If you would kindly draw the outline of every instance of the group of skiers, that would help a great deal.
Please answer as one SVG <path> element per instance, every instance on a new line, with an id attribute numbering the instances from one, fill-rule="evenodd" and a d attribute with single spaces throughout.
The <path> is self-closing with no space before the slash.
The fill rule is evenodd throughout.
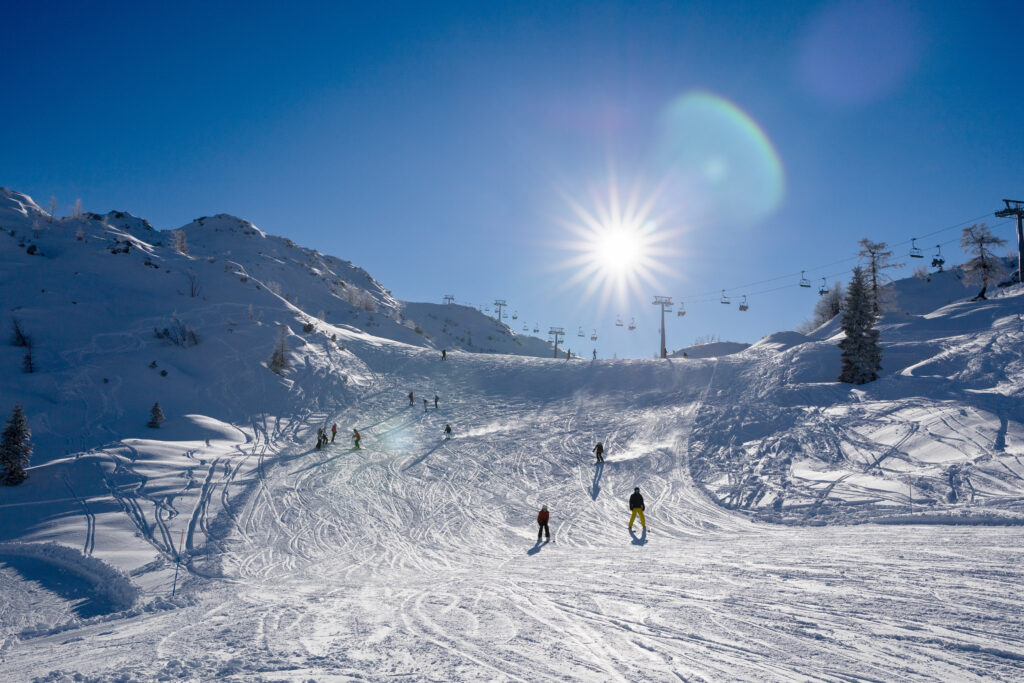
<path id="1" fill-rule="evenodd" d="M 318 427 L 317 434 L 316 450 L 320 450 L 329 443 L 334 443 L 338 429 L 336 424 L 332 424 L 330 431 L 330 439 L 327 435 L 327 430 L 323 427 Z M 353 449 L 360 449 L 360 442 L 361 436 L 357 429 L 353 429 L 352 439 L 353 441 Z"/>
<path id="2" fill-rule="evenodd" d="M 632 533 L 635 520 L 639 517 L 643 529 L 646 533 L 645 504 L 639 487 L 635 487 L 628 503 L 631 513 L 628 528 Z M 548 527 L 550 512 L 547 505 L 543 505 L 537 516 L 538 532 L 537 542 L 541 542 L 542 536 L 550 542 L 550 532 Z M 595 464 L 604 462 L 604 447 L 602 442 L 598 442 L 592 450 L 596 457 Z"/>

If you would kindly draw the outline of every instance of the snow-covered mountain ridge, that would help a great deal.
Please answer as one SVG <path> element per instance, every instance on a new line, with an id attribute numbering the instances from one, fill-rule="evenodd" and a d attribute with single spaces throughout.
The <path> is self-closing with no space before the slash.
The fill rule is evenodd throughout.
<path id="1" fill-rule="evenodd" d="M 717 345 L 687 358 L 591 361 L 451 351 L 445 362 L 434 344 L 440 335 L 494 336 L 474 309 L 398 302 L 356 266 L 298 247 L 231 216 L 200 218 L 175 235 L 120 212 L 54 222 L 21 194 L 0 202 L 0 299 L 32 343 L 33 373 L 21 372 L 28 349 L 0 338 L 0 397 L 25 406 L 37 451 L 25 483 L 0 489 L 0 666 L 12 680 L 341 680 L 358 678 L 584 680 L 1016 679 L 1024 672 L 1024 634 L 1013 597 L 1024 576 L 1020 548 L 1024 470 L 1024 294 L 1018 285 L 976 302 L 954 273 L 895 284 L 901 308 L 882 319 L 883 369 L 880 380 L 860 387 L 837 384 L 839 323 L 831 321 L 812 333 L 777 332 L 748 347 Z M 625 529 L 633 487 L 642 488 L 650 532 Z M 537 509 L 550 506 L 554 544 L 534 544 Z M 267 363 L 283 332 L 288 366 L 278 376 Z M 337 424 L 339 434 L 321 450 L 314 447 L 317 429 Z M 155 400 L 167 418 L 157 429 L 146 427 Z M 601 440 L 606 460 L 595 466 L 591 448 Z"/>

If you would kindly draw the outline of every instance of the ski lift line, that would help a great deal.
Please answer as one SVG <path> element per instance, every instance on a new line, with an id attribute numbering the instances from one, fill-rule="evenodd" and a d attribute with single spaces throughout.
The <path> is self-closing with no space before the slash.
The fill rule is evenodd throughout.
<path id="1" fill-rule="evenodd" d="M 719 297 L 715 291 L 709 290 L 696 294 L 693 298 L 677 299 L 681 303 L 688 303 L 693 304 L 719 301 Z M 733 292 L 761 284 L 766 284 L 789 278 L 799 277 L 797 272 L 787 274 L 734 287 L 726 288 L 724 292 Z M 858 255 L 849 257 L 801 271 L 805 273 L 813 273 L 825 268 L 860 259 Z M 916 239 L 920 239 L 956 228 L 990 215 L 986 213 L 978 217 L 963 221 L 955 225 L 916 237 Z M 787 285 L 757 291 L 750 293 L 755 295 L 775 292 L 798 286 L 797 285 Z M 1014 220 L 1008 219 L 991 224 L 993 229 L 1009 224 L 1015 224 Z M 847 274 L 849 270 L 843 270 L 824 276 L 830 279 L 836 277 Z M 956 237 L 939 244 L 943 246 L 960 242 L 960 238 Z M 912 243 L 910 239 L 904 242 L 896 243 L 890 246 L 899 246 Z M 721 288 L 717 292 L 721 292 Z"/>

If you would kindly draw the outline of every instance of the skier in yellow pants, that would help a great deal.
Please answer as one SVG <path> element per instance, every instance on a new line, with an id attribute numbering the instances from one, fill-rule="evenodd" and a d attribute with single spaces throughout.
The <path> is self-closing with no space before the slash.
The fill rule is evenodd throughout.
<path id="1" fill-rule="evenodd" d="M 630 531 L 632 530 L 633 524 L 638 515 L 644 529 L 646 529 L 646 524 L 644 514 L 645 505 L 639 487 L 636 487 L 629 500 L 629 505 L 632 511 L 632 513 L 629 524 Z"/>

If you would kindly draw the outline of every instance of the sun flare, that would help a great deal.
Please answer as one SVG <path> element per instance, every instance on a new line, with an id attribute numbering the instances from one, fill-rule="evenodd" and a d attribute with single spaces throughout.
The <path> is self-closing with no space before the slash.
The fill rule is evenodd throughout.
<path id="1" fill-rule="evenodd" d="M 676 232 L 667 226 L 667 216 L 654 214 L 657 192 L 642 198 L 638 186 L 624 200 L 614 178 L 609 181 L 606 194 L 591 193 L 591 209 L 567 196 L 566 200 L 574 216 L 562 224 L 572 233 L 573 238 L 558 245 L 572 253 L 560 266 L 575 271 L 566 286 L 584 284 L 586 299 L 597 295 L 603 309 L 613 304 L 621 307 L 645 298 L 660 287 L 656 275 L 676 275 L 664 261 L 678 252 L 667 243 Z"/>

